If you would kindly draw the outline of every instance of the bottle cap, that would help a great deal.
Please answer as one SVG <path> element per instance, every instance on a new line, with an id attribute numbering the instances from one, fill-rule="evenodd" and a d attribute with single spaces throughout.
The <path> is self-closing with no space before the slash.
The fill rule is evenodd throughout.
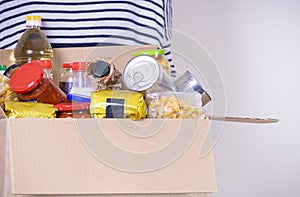
<path id="1" fill-rule="evenodd" d="M 26 17 L 26 26 L 36 26 L 40 27 L 41 25 L 41 16 L 38 16 L 30 15 Z"/>
<path id="2" fill-rule="evenodd" d="M 73 102 L 69 103 L 61 103 L 54 106 L 56 108 L 60 111 L 66 111 L 81 110 L 85 110 L 89 108 L 89 102 L 84 102 L 78 103 Z"/>
<path id="3" fill-rule="evenodd" d="M 43 68 L 52 68 L 52 61 L 50 60 L 32 60 L 32 62 L 34 62 L 39 63 L 42 67 Z"/>
<path id="4" fill-rule="evenodd" d="M 34 62 L 30 62 L 25 64 L 20 67 L 12 74 L 10 82 L 11 89 L 17 93 L 25 93 L 30 91 L 37 87 L 41 81 L 43 77 L 43 73 L 42 68 L 39 63 Z"/>
<path id="5" fill-rule="evenodd" d="M 165 54 L 165 50 L 163 49 L 159 49 L 157 50 L 149 50 L 145 51 L 137 52 L 132 55 L 135 57 L 141 55 L 148 55 L 152 56 L 163 55 Z"/>
<path id="6" fill-rule="evenodd" d="M 7 66 L 5 65 L 0 65 L 0 70 L 3 71 L 7 69 Z"/>
<path id="7" fill-rule="evenodd" d="M 62 63 L 62 68 L 72 68 L 72 63 L 64 63 L 63 65 Z"/>
<path id="8" fill-rule="evenodd" d="M 75 71 L 86 71 L 88 66 L 89 66 L 90 62 L 73 62 L 72 65 L 72 69 Z"/>
<path id="9" fill-rule="evenodd" d="M 92 73 L 97 77 L 99 77 L 99 78 L 104 76 L 108 74 L 110 70 L 109 66 L 107 62 L 103 61 L 99 60 L 101 61 L 97 61 L 94 65 L 93 63 L 92 69 Z"/>

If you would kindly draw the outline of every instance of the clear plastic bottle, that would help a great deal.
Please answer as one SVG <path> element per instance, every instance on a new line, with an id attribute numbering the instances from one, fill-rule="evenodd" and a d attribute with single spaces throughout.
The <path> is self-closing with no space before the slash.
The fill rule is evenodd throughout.
<path id="1" fill-rule="evenodd" d="M 74 96 L 79 96 L 84 98 L 88 98 L 91 96 L 91 92 L 94 91 L 94 84 L 92 80 L 92 78 L 87 76 L 87 67 L 92 63 L 88 62 L 73 62 L 72 64 L 72 68 L 74 75 L 74 79 L 73 83 L 72 88 L 69 95 Z M 71 97 L 68 97 L 70 101 L 71 99 L 72 101 Z"/>
<path id="2" fill-rule="evenodd" d="M 66 63 L 62 65 L 63 71 L 63 72 L 60 79 L 59 84 L 60 89 L 67 94 L 69 94 L 72 88 L 73 84 L 74 74 L 72 70 L 72 63 Z"/>
<path id="3" fill-rule="evenodd" d="M 16 63 L 21 64 L 21 65 L 32 61 L 33 60 L 52 60 L 53 56 L 53 51 L 49 41 L 42 31 L 40 30 L 41 24 L 41 17 L 39 16 L 27 16 L 26 19 L 26 25 L 27 29 L 23 34 L 19 40 L 14 51 L 14 56 L 16 60 Z"/>

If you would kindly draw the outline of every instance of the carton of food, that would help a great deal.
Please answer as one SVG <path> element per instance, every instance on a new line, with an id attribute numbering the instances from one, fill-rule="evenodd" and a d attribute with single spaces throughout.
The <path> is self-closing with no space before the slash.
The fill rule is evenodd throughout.
<path id="1" fill-rule="evenodd" d="M 210 193 L 217 191 L 213 151 L 203 157 L 199 157 L 199 152 L 204 142 L 209 136 L 210 119 L 147 119 L 136 121 L 128 119 L 40 119 L 36 118 L 12 119 L 7 118 L 6 114 L 0 108 L 0 196 L 9 197 L 17 195 L 32 196 L 46 195 L 55 196 L 93 196 L 108 194 L 115 196 L 206 196 Z M 87 60 L 100 57 L 111 57 L 118 69 L 122 70 L 133 52 L 156 48 L 151 46 L 148 47 L 111 47 L 54 49 L 54 76 L 56 83 L 63 63 Z M 5 64 L 9 65 L 11 51 L 1 51 L 1 61 Z"/>

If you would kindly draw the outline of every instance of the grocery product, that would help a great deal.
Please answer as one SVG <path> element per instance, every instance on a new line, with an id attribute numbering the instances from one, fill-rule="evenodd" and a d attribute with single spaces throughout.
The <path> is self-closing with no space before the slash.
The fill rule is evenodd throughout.
<path id="1" fill-rule="evenodd" d="M 5 70 L 4 75 L 8 77 L 9 78 L 10 78 L 12 74 L 13 74 L 15 70 L 21 66 L 20 64 L 13 64 L 11 65 Z"/>
<path id="2" fill-rule="evenodd" d="M 7 66 L 5 65 L 0 65 L 0 74 L 4 75 L 4 73 L 7 68 Z"/>
<path id="3" fill-rule="evenodd" d="M 10 79 L 7 77 L 1 74 L 0 75 L 0 107 L 3 108 L 4 108 L 4 101 L 18 101 L 18 98 L 16 93 L 11 90 L 9 83 L 10 83 Z"/>
<path id="4" fill-rule="evenodd" d="M 93 77 L 97 84 L 97 90 L 104 89 L 112 89 L 119 88 L 121 85 L 122 84 L 118 81 L 122 75 L 120 71 L 116 69 L 114 64 L 107 61 L 101 60 L 99 60 L 90 64 L 87 70 L 88 75 Z"/>
<path id="5" fill-rule="evenodd" d="M 43 72 L 42 68 L 40 64 L 36 62 L 30 62 L 32 63 L 27 63 L 23 65 L 16 70 L 11 77 L 10 84 L 12 90 L 16 92 L 20 100 L 26 101 L 30 101 L 35 100 L 38 102 L 53 104 L 63 103 L 67 101 L 67 97 L 65 93 L 61 91 L 57 85 L 56 85 L 52 79 L 47 78 L 43 78 Z"/>
<path id="6" fill-rule="evenodd" d="M 132 55 L 135 57 L 141 55 L 149 55 L 155 57 L 159 63 L 165 71 L 166 73 L 170 75 L 171 73 L 169 61 L 165 58 L 164 53 L 165 55 L 165 50 L 163 49 L 159 49 L 155 50 L 149 50 L 145 51 L 137 52 Z"/>
<path id="7" fill-rule="evenodd" d="M 182 76 L 177 79 L 174 83 L 177 87 L 179 91 L 188 92 L 197 92 L 201 94 L 202 96 L 202 104 L 204 107 L 207 103 L 211 101 L 211 98 L 208 93 L 204 90 L 200 84 L 192 75 L 189 71 L 186 71 Z"/>
<path id="8" fill-rule="evenodd" d="M 201 106 L 201 95 L 195 92 L 190 93 L 180 92 L 159 92 L 155 93 L 148 93 L 146 96 L 146 100 L 148 108 L 148 113 L 147 117 L 150 118 L 200 118 L 204 115 L 203 110 Z"/>
<path id="9" fill-rule="evenodd" d="M 55 118 L 56 114 L 55 113 L 57 109 L 52 106 L 54 105 L 41 103 L 27 102 L 20 102 L 10 101 L 6 101 L 5 104 L 5 108 L 7 116 L 7 117 L 12 118 Z"/>
<path id="10" fill-rule="evenodd" d="M 91 117 L 89 111 L 89 103 L 85 102 L 86 103 L 77 103 L 71 102 L 73 103 L 61 103 L 54 106 L 54 107 L 58 109 L 57 114 L 57 118 L 89 118 Z"/>
<path id="11" fill-rule="evenodd" d="M 40 29 L 41 25 L 41 17 L 39 16 L 27 16 L 26 19 L 26 26 L 27 28 L 19 40 L 15 48 L 14 52 L 14 56 L 16 60 L 16 63 L 20 64 L 24 64 L 33 60 L 51 60 L 53 57 L 53 51 L 51 46 L 47 38 L 44 34 Z"/>
<path id="12" fill-rule="evenodd" d="M 158 84 L 165 87 L 170 90 L 174 91 L 177 89 L 176 88 L 171 79 L 169 75 L 165 72 L 157 61 L 156 59 L 151 56 L 147 55 L 140 55 L 133 58 L 128 62 L 123 71 L 123 82 L 127 88 L 128 88 L 135 91 L 143 91 L 148 89 L 152 87 L 156 84 Z"/>
<path id="13" fill-rule="evenodd" d="M 137 92 L 121 90 L 99 90 L 91 93 L 91 97 L 90 108 L 90 112 L 92 117 L 99 118 L 130 118 L 133 120 L 141 119 L 146 117 L 146 104 L 142 94 Z"/>
<path id="14" fill-rule="evenodd" d="M 92 78 L 87 76 L 87 69 L 91 62 L 73 62 L 72 65 L 72 70 L 74 74 L 73 83 L 72 87 L 70 91 L 70 94 L 82 95 L 85 96 L 90 97 L 91 92 L 95 89 L 94 84 Z"/>
<path id="15" fill-rule="evenodd" d="M 75 94 L 68 94 L 67 97 L 68 100 L 72 102 L 81 102 L 85 103 L 83 102 L 88 102 L 89 104 L 90 100 L 90 96 L 79 95 Z"/>
<path id="16" fill-rule="evenodd" d="M 44 77 L 44 78 L 48 78 L 53 79 L 52 65 L 52 61 L 50 60 L 34 60 L 31 62 L 35 62 L 41 65 L 43 69 Z"/>
<path id="17" fill-rule="evenodd" d="M 60 89 L 67 94 L 69 94 L 72 88 L 73 84 L 74 72 L 73 74 L 72 67 L 72 63 L 64 63 L 62 66 L 63 70 L 63 74 L 62 72 L 60 79 L 59 84 Z"/>

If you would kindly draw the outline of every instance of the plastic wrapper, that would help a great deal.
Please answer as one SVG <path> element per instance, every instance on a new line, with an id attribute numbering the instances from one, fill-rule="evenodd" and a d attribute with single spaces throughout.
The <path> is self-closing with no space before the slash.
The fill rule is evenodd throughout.
<path id="1" fill-rule="evenodd" d="M 4 108 L 4 101 L 18 101 L 17 94 L 11 90 L 9 83 L 10 83 L 10 79 L 7 77 L 1 74 L 0 75 L 0 107 L 3 108 Z"/>
<path id="2" fill-rule="evenodd" d="M 129 118 L 133 120 L 141 119 L 146 117 L 146 103 L 143 97 L 143 94 L 137 92 L 120 90 L 99 90 L 91 94 L 90 111 L 92 117 L 99 118 Z"/>
<path id="3" fill-rule="evenodd" d="M 8 118 L 55 118 L 57 109 L 52 105 L 50 104 L 39 103 L 29 102 L 21 102 L 7 101 L 6 100 L 5 105 L 6 114 Z"/>
<path id="4" fill-rule="evenodd" d="M 204 112 L 201 106 L 202 106 L 201 98 L 201 94 L 194 92 L 190 93 L 180 92 L 155 92 L 157 93 L 151 92 L 153 93 L 147 93 L 146 98 L 148 109 L 148 113 L 147 118 L 170 118 L 174 119 L 179 118 L 183 119 L 192 118 L 204 118 Z"/>

